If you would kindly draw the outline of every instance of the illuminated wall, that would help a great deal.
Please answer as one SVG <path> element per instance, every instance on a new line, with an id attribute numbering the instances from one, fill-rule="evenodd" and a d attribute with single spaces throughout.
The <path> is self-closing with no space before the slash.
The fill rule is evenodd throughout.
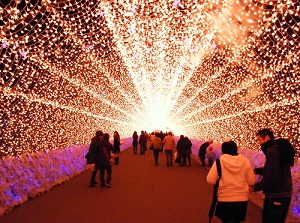
<path id="1" fill-rule="evenodd" d="M 228 0 L 220 1 L 154 1 L 130 0 L 126 1 L 66 0 L 6 0 L 0 2 L 0 98 L 1 102 L 0 107 L 0 156 L 23 154 L 41 150 L 65 148 L 69 146 L 87 144 L 96 130 L 101 129 L 110 133 L 117 129 L 122 137 L 131 136 L 133 131 L 161 129 L 173 131 L 177 134 L 187 135 L 191 138 L 205 139 L 212 138 L 220 142 L 226 137 L 234 138 L 239 145 L 249 148 L 259 148 L 254 141 L 255 132 L 260 128 L 269 127 L 273 129 L 276 135 L 290 138 L 293 144 L 298 148 L 300 140 L 299 127 L 300 112 L 299 107 L 300 80 L 299 69 L 300 6 L 298 1 L 237 1 Z"/>

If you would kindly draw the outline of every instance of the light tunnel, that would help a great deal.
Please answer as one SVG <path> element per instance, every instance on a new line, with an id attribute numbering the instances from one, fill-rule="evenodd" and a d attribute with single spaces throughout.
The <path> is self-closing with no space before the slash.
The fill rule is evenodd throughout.
<path id="1" fill-rule="evenodd" d="M 299 150 L 300 90 L 300 6 L 299 1 L 249 0 L 198 1 L 194 0 L 161 1 L 157 0 L 142 1 L 138 0 L 119 1 L 115 0 L 5 0 L 0 2 L 0 103 L 0 155 L 3 159 L 7 157 L 16 157 L 41 151 L 50 151 L 88 144 L 95 131 L 100 129 L 111 134 L 117 130 L 122 138 L 130 137 L 134 131 L 145 130 L 149 132 L 159 129 L 185 135 L 193 139 L 214 139 L 217 143 L 228 137 L 235 140 L 240 147 L 257 150 L 259 146 L 255 140 L 255 133 L 262 128 L 271 128 L 277 137 L 286 137 Z"/>

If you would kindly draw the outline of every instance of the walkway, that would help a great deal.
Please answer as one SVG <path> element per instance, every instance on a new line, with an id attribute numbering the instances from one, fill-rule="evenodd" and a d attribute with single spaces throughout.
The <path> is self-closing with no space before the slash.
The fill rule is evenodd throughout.
<path id="1" fill-rule="evenodd" d="M 206 183 L 206 177 L 208 170 L 201 167 L 196 161 L 192 160 L 192 167 L 180 167 L 176 164 L 172 167 L 166 167 L 165 162 L 165 155 L 161 152 L 159 160 L 159 166 L 154 166 L 152 151 L 147 151 L 145 155 L 133 155 L 131 148 L 121 153 L 120 162 L 120 166 L 113 166 L 113 187 L 109 189 L 93 188 L 88 187 L 91 172 L 86 172 L 61 185 L 57 186 L 41 196 L 30 200 L 24 204 L 16 208 L 0 218 L 1 223 L 73 223 L 134 223 L 139 222 L 148 223 L 205 223 L 209 221 L 207 215 L 210 205 L 213 186 Z M 247 218 L 245 223 L 259 223 L 261 216 L 261 210 L 249 202 Z M 213 222 L 219 223 L 219 219 L 214 219 Z"/>

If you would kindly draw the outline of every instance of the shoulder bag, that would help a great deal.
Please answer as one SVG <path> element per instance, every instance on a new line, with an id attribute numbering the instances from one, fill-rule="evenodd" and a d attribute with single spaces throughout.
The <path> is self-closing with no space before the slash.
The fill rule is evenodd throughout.
<path id="1" fill-rule="evenodd" d="M 219 182 L 222 175 L 222 171 L 220 161 L 219 157 L 218 159 L 217 157 L 216 162 L 217 169 L 218 175 L 219 177 L 214 186 L 213 196 L 211 205 L 208 216 L 209 216 L 209 223 L 211 223 L 212 218 L 214 215 L 216 207 L 217 201 L 217 193 L 219 185 Z"/>

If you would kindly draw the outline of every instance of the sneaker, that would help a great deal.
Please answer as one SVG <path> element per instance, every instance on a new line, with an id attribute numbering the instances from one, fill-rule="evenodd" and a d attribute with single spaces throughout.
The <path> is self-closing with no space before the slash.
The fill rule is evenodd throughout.
<path id="1" fill-rule="evenodd" d="M 90 184 L 89 187 L 96 187 L 96 185 L 94 184 Z"/>
<path id="2" fill-rule="evenodd" d="M 102 189 L 104 189 L 111 188 L 109 187 L 105 185 L 106 186 L 101 186 Z"/>
<path id="3" fill-rule="evenodd" d="M 106 188 L 107 187 L 111 187 L 112 185 L 108 183 L 105 183 Z"/>

